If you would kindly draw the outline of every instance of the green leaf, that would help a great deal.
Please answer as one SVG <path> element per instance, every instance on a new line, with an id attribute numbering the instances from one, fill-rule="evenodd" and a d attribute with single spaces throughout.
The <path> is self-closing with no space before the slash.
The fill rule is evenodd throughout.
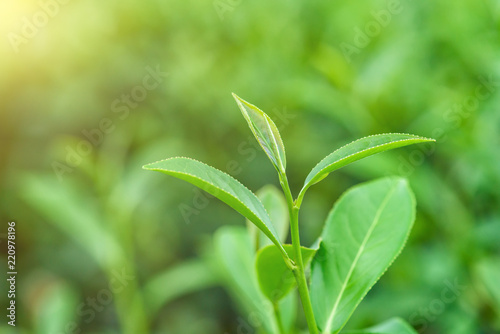
<path id="1" fill-rule="evenodd" d="M 258 108 L 242 99 L 233 93 L 233 95 L 238 105 L 253 134 L 266 154 L 267 154 L 277 171 L 283 174 L 285 173 L 286 163 L 285 149 L 277 127 L 270 117 Z"/>
<path id="2" fill-rule="evenodd" d="M 105 225 L 97 207 L 92 200 L 92 196 L 81 184 L 70 179 L 64 182 L 58 182 L 51 176 L 24 176 L 21 192 L 24 200 L 51 224 L 60 229 L 84 248 L 103 269 L 115 268 L 128 260 L 123 249 L 109 229 Z"/>
<path id="3" fill-rule="evenodd" d="M 408 323 L 403 320 L 399 318 L 394 318 L 380 324 L 360 331 L 346 332 L 344 333 L 357 334 L 418 334 Z"/>
<path id="4" fill-rule="evenodd" d="M 500 288 L 499 284 L 500 280 L 500 260 L 495 258 L 490 258 L 481 261 L 476 267 L 476 271 L 480 280 L 482 281 L 482 285 L 486 288 L 488 297 L 496 308 L 500 314 Z"/>
<path id="5" fill-rule="evenodd" d="M 296 285 L 296 281 L 293 273 L 285 264 L 279 250 L 273 244 L 263 248 L 257 253 L 256 266 L 257 275 L 261 290 L 268 299 L 275 303 L 289 293 Z M 306 267 L 307 265 L 317 251 L 301 246 L 303 262 Z M 292 245 L 283 245 L 290 257 L 290 258 L 295 259 Z"/>
<path id="6" fill-rule="evenodd" d="M 282 191 L 272 185 L 267 185 L 258 190 L 256 194 L 263 204 L 268 214 L 281 242 L 284 243 L 288 235 L 289 227 L 289 213 L 287 203 Z M 263 232 L 257 229 L 256 226 L 248 222 L 248 229 L 257 250 L 272 243 Z"/>
<path id="7" fill-rule="evenodd" d="M 312 185 L 322 180 L 331 172 L 356 161 L 374 154 L 392 149 L 423 142 L 435 141 L 436 140 L 409 134 L 395 134 L 381 134 L 365 137 L 352 142 L 336 150 L 318 163 L 311 171 L 306 178 L 305 183 L 298 197 L 301 198 L 306 190 Z"/>
<path id="8" fill-rule="evenodd" d="M 212 287 L 219 283 L 219 281 L 205 260 L 199 259 L 184 261 L 175 266 L 169 268 L 152 278 L 144 287 L 144 298 L 151 313 L 155 314 L 163 306 L 178 297 Z M 175 289 L 167 289 L 164 287 L 175 287 Z"/>
<path id="9" fill-rule="evenodd" d="M 189 158 L 177 157 L 160 161 L 143 166 L 144 169 L 158 171 L 178 178 L 186 181 L 200 188 L 224 202 L 255 224 L 281 251 L 285 257 L 286 254 L 270 219 L 263 205 L 255 195 L 238 181 L 229 175 L 203 163 Z"/>
<path id="10" fill-rule="evenodd" d="M 290 293 L 285 297 L 279 301 L 279 307 L 281 320 L 285 333 L 294 333 L 295 323 L 297 317 L 298 301 L 298 293 Z"/>
<path id="11" fill-rule="evenodd" d="M 77 289 L 64 282 L 57 280 L 48 280 L 49 277 L 40 277 L 46 280 L 44 285 L 43 280 L 35 281 L 38 293 L 37 298 L 33 299 L 34 305 L 31 306 L 38 312 L 34 312 L 34 322 L 36 330 L 34 333 L 38 334 L 53 333 L 64 333 L 67 329 L 68 323 L 76 323 L 77 319 L 76 315 L 74 311 L 79 305 L 80 297 Z M 1 334 L 6 332 L 0 330 Z"/>
<path id="12" fill-rule="evenodd" d="M 266 299 L 260 290 L 258 284 L 254 264 L 255 256 L 247 230 L 238 226 L 223 226 L 216 231 L 214 239 L 216 255 L 228 288 L 232 296 L 245 311 L 247 314 L 251 314 L 259 319 L 266 333 L 278 333 L 278 325 L 273 314 L 274 310 L 272 303 Z M 239 324 L 244 327 L 248 327 L 249 323 Z M 252 329 L 246 328 L 249 333 Z"/>
<path id="13" fill-rule="evenodd" d="M 355 309 L 370 289 L 400 253 L 409 235 L 415 216 L 415 200 L 406 180 L 398 177 L 389 177 L 366 183 L 348 190 L 334 206 L 327 219 L 319 249 L 312 262 L 311 287 L 311 298 L 318 325 L 326 333 L 339 333 Z"/>

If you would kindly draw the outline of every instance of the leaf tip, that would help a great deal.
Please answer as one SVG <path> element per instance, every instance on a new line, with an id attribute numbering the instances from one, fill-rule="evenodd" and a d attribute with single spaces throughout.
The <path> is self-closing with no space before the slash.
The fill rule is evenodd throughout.
<path id="1" fill-rule="evenodd" d="M 231 94 L 238 104 L 242 103 L 243 101 L 244 103 L 244 100 L 238 96 L 238 95 L 233 92 Z"/>
<path id="2" fill-rule="evenodd" d="M 428 137 L 419 136 L 415 136 L 422 141 L 420 142 L 436 142 L 436 139 Z"/>

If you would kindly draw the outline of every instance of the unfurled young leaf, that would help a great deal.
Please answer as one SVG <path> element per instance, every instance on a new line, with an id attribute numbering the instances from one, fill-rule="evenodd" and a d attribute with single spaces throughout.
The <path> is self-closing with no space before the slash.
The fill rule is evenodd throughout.
<path id="1" fill-rule="evenodd" d="M 284 174 L 286 169 L 286 162 L 285 149 L 277 127 L 270 117 L 258 108 L 242 99 L 233 93 L 233 95 L 240 109 L 252 132 L 262 148 L 268 156 L 279 173 Z"/>
<path id="2" fill-rule="evenodd" d="M 325 333 L 338 333 L 366 294 L 399 254 L 404 246 L 410 232 L 415 216 L 415 200 L 406 180 L 398 177 L 390 177 L 366 183 L 348 190 L 335 205 L 328 217 L 322 235 L 320 247 L 311 264 L 311 298 L 318 325 Z"/>
<path id="3" fill-rule="evenodd" d="M 268 299 L 274 303 L 275 303 L 288 294 L 296 285 L 296 281 L 292 271 L 285 264 L 279 250 L 274 245 L 270 245 L 260 250 L 257 255 L 256 264 L 257 276 L 261 290 Z M 304 247 L 301 247 L 304 264 L 306 267 L 316 252 L 315 250 Z M 290 257 L 294 260 L 293 245 L 283 245 Z"/>
<path id="4" fill-rule="evenodd" d="M 272 185 L 266 185 L 255 193 L 263 204 L 268 214 L 280 240 L 283 244 L 285 242 L 289 231 L 289 213 L 285 197 L 281 191 Z M 253 224 L 248 222 L 249 233 L 257 250 L 265 246 L 272 244 L 268 237 Z"/>
<path id="5" fill-rule="evenodd" d="M 143 166 L 144 169 L 158 171 L 189 182 L 221 200 L 227 204 L 252 222 L 278 247 L 285 257 L 286 253 L 263 205 L 257 197 L 252 192 L 231 176 L 223 172 L 198 161 L 192 159 L 180 157 L 176 157 L 160 161 Z"/>
<path id="6" fill-rule="evenodd" d="M 434 139 L 431 139 L 409 134 L 395 134 L 381 134 L 365 137 L 350 143 L 338 149 L 319 162 L 311 171 L 306 178 L 305 183 L 301 191 L 301 195 L 312 185 L 320 181 L 333 171 L 356 161 L 374 154 L 396 148 L 424 142 L 435 141 Z"/>

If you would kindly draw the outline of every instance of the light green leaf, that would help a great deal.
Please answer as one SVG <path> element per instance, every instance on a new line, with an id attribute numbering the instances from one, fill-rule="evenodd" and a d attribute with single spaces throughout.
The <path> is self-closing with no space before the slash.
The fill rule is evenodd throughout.
<path id="1" fill-rule="evenodd" d="M 77 289 L 64 282 L 57 280 L 48 281 L 44 287 L 42 282 L 35 281 L 39 288 L 38 292 L 39 294 L 35 300 L 34 308 L 36 309 L 34 321 L 37 334 L 54 333 L 64 333 L 67 329 L 67 324 L 78 321 L 74 311 L 79 305 L 79 297 Z"/>
<path id="2" fill-rule="evenodd" d="M 282 191 L 272 185 L 267 185 L 258 190 L 256 194 L 263 204 L 268 214 L 281 242 L 284 243 L 288 235 L 289 227 L 289 213 L 287 203 Z M 272 243 L 263 232 L 257 229 L 255 225 L 248 222 L 247 226 L 251 237 L 257 250 Z"/>
<path id="3" fill-rule="evenodd" d="M 184 295 L 206 289 L 220 283 L 215 274 L 211 270 L 206 260 L 200 259 L 195 259 L 184 261 L 177 265 L 167 269 L 154 277 L 144 286 L 144 298 L 151 313 L 155 314 L 162 306 L 179 297 Z M 176 288 L 166 288 L 164 287 L 175 287 Z"/>
<path id="4" fill-rule="evenodd" d="M 189 158 L 177 157 L 160 161 L 143 166 L 144 169 L 158 171 L 173 176 L 191 183 L 212 195 L 218 198 L 244 216 L 257 226 L 281 251 L 285 257 L 286 254 L 270 219 L 263 205 L 257 197 L 247 188 L 234 178 L 227 174 L 203 163 Z"/>
<path id="5" fill-rule="evenodd" d="M 242 99 L 233 93 L 233 95 L 240 109 L 252 132 L 262 148 L 270 159 L 277 171 L 283 174 L 285 173 L 286 163 L 285 149 L 277 127 L 270 117 L 258 108 Z"/>
<path id="6" fill-rule="evenodd" d="M 274 245 L 270 245 L 263 248 L 258 252 L 256 260 L 256 267 L 257 275 L 260 287 L 265 296 L 274 303 L 278 301 L 290 292 L 296 285 L 296 281 L 292 271 L 285 264 L 279 250 Z M 304 265 L 307 266 L 309 262 L 317 251 L 305 247 L 301 247 Z M 295 259 L 292 245 L 283 245 L 290 257 L 290 258 Z"/>
<path id="7" fill-rule="evenodd" d="M 500 314 L 500 288 L 499 284 L 500 280 L 500 259 L 492 258 L 483 260 L 476 266 L 476 271 L 484 287 L 486 288 L 488 297 L 493 304 L 496 308 Z"/>
<path id="8" fill-rule="evenodd" d="M 285 333 L 292 333 L 294 332 L 296 317 L 297 317 L 298 295 L 297 293 L 290 293 L 285 297 L 279 301 L 279 307 L 281 320 Z"/>
<path id="9" fill-rule="evenodd" d="M 278 333 L 278 325 L 274 316 L 274 309 L 272 303 L 266 299 L 260 290 L 258 284 L 254 264 L 255 256 L 247 230 L 238 226 L 223 226 L 217 230 L 214 237 L 215 249 L 219 265 L 226 282 L 226 286 L 229 290 L 232 296 L 244 310 L 247 314 L 251 314 L 261 320 L 262 328 L 256 328 L 268 333 Z M 249 327 L 249 323 L 244 323 L 240 326 Z M 248 327 L 247 331 L 252 331 Z"/>
<path id="10" fill-rule="evenodd" d="M 322 180 L 331 172 L 356 161 L 374 154 L 392 149 L 423 142 L 434 141 L 436 140 L 409 134 L 400 134 L 394 133 L 392 134 L 381 134 L 365 137 L 352 142 L 336 150 L 318 163 L 311 171 L 306 178 L 305 183 L 298 197 L 301 198 L 306 190 L 312 185 Z"/>
<path id="11" fill-rule="evenodd" d="M 312 262 L 311 287 L 311 298 L 318 325 L 326 333 L 338 333 L 342 328 L 365 295 L 400 253 L 409 235 L 415 216 L 415 200 L 406 180 L 398 177 L 389 177 L 366 183 L 348 190 L 335 205 L 327 219 L 319 249 Z"/>
<path id="12" fill-rule="evenodd" d="M 98 209 L 92 201 L 92 197 L 80 183 L 70 180 L 63 182 L 56 182 L 53 177 L 33 176 L 24 177 L 21 196 L 49 223 L 60 229 L 84 248 L 103 269 L 115 268 L 126 261 L 126 256 L 124 251 L 113 233 L 104 225 Z"/>
<path id="13" fill-rule="evenodd" d="M 416 330 L 411 327 L 408 323 L 403 320 L 399 318 L 393 318 L 378 325 L 359 331 L 354 331 L 344 332 L 347 334 L 406 334 L 418 334 Z"/>

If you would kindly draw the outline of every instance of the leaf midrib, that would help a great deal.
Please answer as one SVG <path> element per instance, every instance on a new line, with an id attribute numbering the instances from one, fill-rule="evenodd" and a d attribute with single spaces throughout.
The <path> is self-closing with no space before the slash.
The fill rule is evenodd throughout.
<path id="1" fill-rule="evenodd" d="M 284 168 L 283 163 L 283 157 L 281 157 L 281 154 L 279 145 L 275 136 L 275 134 L 273 130 L 269 121 L 268 117 L 264 117 L 269 132 L 272 140 L 273 140 L 274 144 L 274 146 L 276 149 L 276 153 L 278 156 L 278 160 L 279 166 L 280 171 L 283 171 Z"/>
<path id="2" fill-rule="evenodd" d="M 414 141 L 422 138 L 408 138 L 404 139 L 396 140 L 381 144 L 358 151 L 336 160 L 319 170 L 316 175 L 309 180 L 304 187 L 314 185 L 313 181 L 320 178 L 325 173 L 324 171 L 330 167 L 348 159 L 353 156 L 359 155 L 363 153 L 371 151 L 381 147 L 389 146 L 396 143 L 408 141 Z M 313 170 L 329 157 L 349 145 L 359 141 L 362 139 L 372 137 L 368 136 L 354 141 L 339 148 L 327 156 L 318 163 L 313 169 Z M 329 173 L 333 172 L 335 169 L 329 172 Z M 378 136 L 377 134 L 373 136 Z"/>
<path id="3" fill-rule="evenodd" d="M 328 333 L 332 330 L 331 329 L 336 312 L 346 288 L 351 276 L 352 276 L 355 267 L 360 258 L 363 251 L 373 231 L 379 222 L 380 217 L 388 202 L 398 185 L 399 184 L 395 184 L 392 188 L 387 194 L 382 202 L 380 207 L 377 211 L 370 227 L 367 234 L 364 239 L 349 270 L 348 274 L 344 282 L 338 297 L 336 301 L 333 309 L 328 318 L 327 322 L 327 326 L 323 332 Z"/>

